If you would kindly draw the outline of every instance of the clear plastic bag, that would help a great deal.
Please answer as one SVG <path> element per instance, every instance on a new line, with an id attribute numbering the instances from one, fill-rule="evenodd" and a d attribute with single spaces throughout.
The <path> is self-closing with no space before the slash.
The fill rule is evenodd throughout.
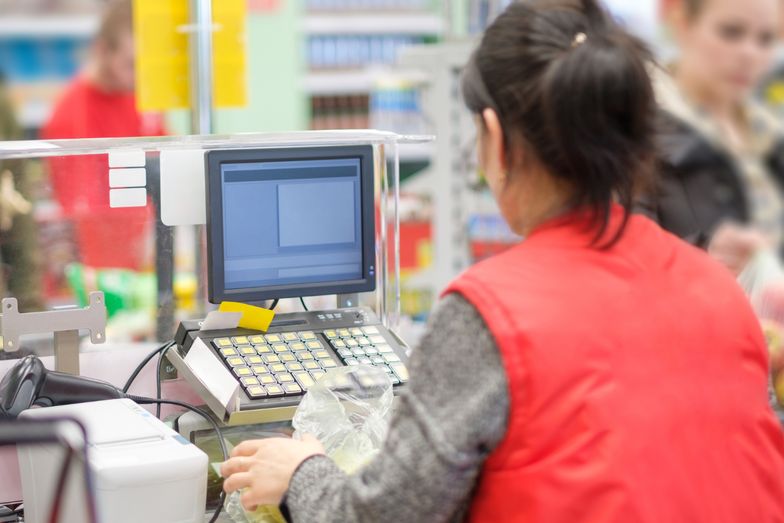
<path id="1" fill-rule="evenodd" d="M 784 269 L 778 257 L 772 251 L 764 250 L 757 253 L 737 279 L 748 296 L 761 324 L 766 337 L 770 358 L 771 380 L 772 392 L 779 408 L 784 406 Z"/>
<path id="2" fill-rule="evenodd" d="M 298 438 L 305 434 L 313 435 L 324 445 L 326 454 L 345 472 L 351 474 L 371 460 L 380 449 L 386 437 L 391 415 L 393 398 L 392 383 L 388 375 L 380 368 L 360 365 L 333 369 L 323 376 L 304 396 L 293 418 L 294 438 Z M 284 521 L 276 507 L 260 507 L 253 513 L 246 512 L 239 502 L 239 492 L 227 498 L 225 507 L 228 515 L 237 523 L 279 523 Z"/>

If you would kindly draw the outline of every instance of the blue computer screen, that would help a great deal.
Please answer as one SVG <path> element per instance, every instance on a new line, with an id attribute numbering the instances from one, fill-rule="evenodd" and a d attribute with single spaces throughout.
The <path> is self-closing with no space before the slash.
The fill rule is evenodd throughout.
<path id="1" fill-rule="evenodd" d="M 221 165 L 221 180 L 223 188 L 224 283 L 226 290 L 340 281 L 359 280 L 363 277 L 360 166 L 360 158 L 289 161 L 272 161 L 245 163 L 225 163 Z"/>

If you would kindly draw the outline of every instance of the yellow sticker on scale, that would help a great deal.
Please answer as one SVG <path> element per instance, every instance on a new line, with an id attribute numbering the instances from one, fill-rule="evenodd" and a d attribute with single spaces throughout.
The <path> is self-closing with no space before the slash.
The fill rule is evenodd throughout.
<path id="1" fill-rule="evenodd" d="M 239 327 L 254 330 L 265 332 L 267 331 L 275 315 L 274 311 L 250 305 L 234 302 L 222 302 L 218 309 L 223 312 L 242 312 L 242 317 L 239 323 Z"/>

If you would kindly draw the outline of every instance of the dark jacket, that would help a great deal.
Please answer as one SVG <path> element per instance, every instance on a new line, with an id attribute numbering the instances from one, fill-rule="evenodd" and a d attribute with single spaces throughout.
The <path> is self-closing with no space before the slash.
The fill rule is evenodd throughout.
<path id="1" fill-rule="evenodd" d="M 692 126 L 662 109 L 658 119 L 658 176 L 643 206 L 648 214 L 667 230 L 701 247 L 705 247 L 715 229 L 724 221 L 749 222 L 751 217 L 747 192 L 742 175 L 730 154 L 714 145 Z M 772 148 L 766 162 L 781 189 L 784 190 L 784 140 L 781 145 Z"/>

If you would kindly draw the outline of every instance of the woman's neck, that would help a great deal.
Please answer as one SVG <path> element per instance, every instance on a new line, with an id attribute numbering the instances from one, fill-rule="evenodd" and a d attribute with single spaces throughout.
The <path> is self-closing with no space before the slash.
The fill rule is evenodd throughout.
<path id="1" fill-rule="evenodd" d="M 512 224 L 513 231 L 521 236 L 527 236 L 534 230 L 543 224 L 570 211 L 573 197 L 572 188 L 566 183 L 556 179 L 549 175 L 539 174 L 530 186 L 520 190 L 526 196 L 520 200 L 520 211 L 517 222 Z M 529 198 L 528 195 L 536 195 L 536 198 Z"/>
<path id="2" fill-rule="evenodd" d="M 106 74 L 101 71 L 101 67 L 97 60 L 93 59 L 86 64 L 84 71 L 84 76 L 89 83 L 100 91 L 106 93 L 111 93 L 115 91 L 114 84 L 106 78 Z"/>

